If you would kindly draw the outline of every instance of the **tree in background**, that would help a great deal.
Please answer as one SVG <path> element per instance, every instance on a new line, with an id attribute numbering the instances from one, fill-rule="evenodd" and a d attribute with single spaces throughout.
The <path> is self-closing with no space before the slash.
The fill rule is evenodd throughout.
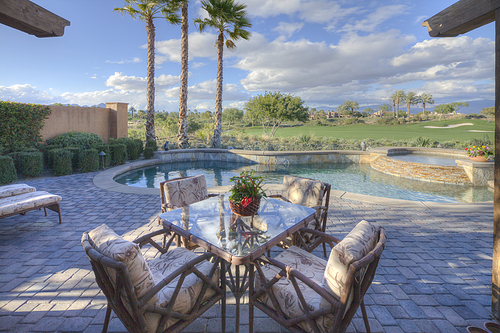
<path id="1" fill-rule="evenodd" d="M 337 108 L 337 111 L 343 115 L 348 112 L 349 115 L 352 115 L 355 110 L 359 110 L 359 104 L 355 101 L 346 100 L 344 103 Z"/>
<path id="2" fill-rule="evenodd" d="M 460 108 L 469 106 L 469 103 L 465 102 L 453 102 L 451 103 L 445 104 L 441 104 L 434 107 L 434 112 L 440 115 L 440 120 L 443 114 L 456 113 Z"/>
<path id="3" fill-rule="evenodd" d="M 486 116 L 488 122 L 490 122 L 495 119 L 495 107 L 489 107 L 487 108 L 482 108 L 480 113 L 485 116 Z"/>
<path id="4" fill-rule="evenodd" d="M 155 111 L 154 108 L 155 88 L 154 84 L 155 62 L 155 57 L 154 53 L 155 47 L 155 27 L 153 21 L 154 18 L 164 17 L 170 24 L 177 24 L 181 22 L 177 13 L 180 7 L 180 0 L 125 0 L 125 6 L 120 8 L 115 7 L 113 11 L 118 11 L 122 14 L 127 13 L 134 19 L 138 18 L 142 21 L 146 22 L 147 35 L 148 39 L 147 46 L 147 108 L 146 131 L 146 140 L 156 140 L 155 132 L 154 115 Z"/>
<path id="5" fill-rule="evenodd" d="M 132 106 L 130 108 L 129 106 L 129 111 L 131 114 L 131 118 L 133 118 L 134 112 L 138 111 Z"/>
<path id="6" fill-rule="evenodd" d="M 265 135 L 272 137 L 275 135 L 276 131 L 284 121 L 291 121 L 295 120 L 305 122 L 308 120 L 308 108 L 304 106 L 304 101 L 299 97 L 295 97 L 290 94 L 283 94 L 279 92 L 270 93 L 266 91 L 264 95 L 257 95 L 245 103 L 245 110 L 247 114 L 252 114 L 262 122 L 263 131 Z"/>
<path id="7" fill-rule="evenodd" d="M 410 109 L 411 105 L 417 105 L 419 100 L 418 95 L 415 93 L 411 91 L 404 95 L 402 102 L 406 103 L 408 122 L 410 119 Z"/>
<path id="8" fill-rule="evenodd" d="M 227 108 L 225 109 L 224 109 L 222 117 L 223 121 L 228 122 L 230 126 L 232 124 L 230 123 L 234 123 L 243 120 L 244 111 L 237 108 Z"/>
<path id="9" fill-rule="evenodd" d="M 218 32 L 217 42 L 216 42 L 218 58 L 217 73 L 217 86 L 215 112 L 215 125 L 212 143 L 212 147 L 216 148 L 220 148 L 221 144 L 222 120 L 222 105 L 223 83 L 223 55 L 224 41 L 228 49 L 235 49 L 235 41 L 241 38 L 248 40 L 250 36 L 250 32 L 244 29 L 252 27 L 245 10 L 246 5 L 237 3 L 232 0 L 201 0 L 202 8 L 207 12 L 208 17 L 204 19 L 198 18 L 194 21 L 198 26 L 200 32 L 204 32 L 209 27 L 215 28 Z"/>
<path id="10" fill-rule="evenodd" d="M 398 90 L 389 98 L 392 100 L 393 110 L 393 115 L 394 117 L 398 117 L 399 113 L 399 106 L 402 100 L 404 99 L 405 95 L 405 94 L 403 90 Z"/>
<path id="11" fill-rule="evenodd" d="M 181 64 L 180 87 L 180 96 L 179 115 L 178 132 L 177 136 L 178 140 L 178 148 L 180 149 L 187 148 L 189 144 L 188 139 L 188 122 L 186 118 L 187 110 L 188 84 L 188 28 L 189 24 L 188 19 L 188 0 L 182 2 L 182 7 L 181 11 L 182 15 L 181 32 Z"/>
<path id="12" fill-rule="evenodd" d="M 426 113 L 425 108 L 426 104 L 434 104 L 435 100 L 434 102 L 432 95 L 427 93 L 424 93 L 418 96 L 418 103 L 422 103 L 423 109 L 423 114 L 425 114 Z"/>

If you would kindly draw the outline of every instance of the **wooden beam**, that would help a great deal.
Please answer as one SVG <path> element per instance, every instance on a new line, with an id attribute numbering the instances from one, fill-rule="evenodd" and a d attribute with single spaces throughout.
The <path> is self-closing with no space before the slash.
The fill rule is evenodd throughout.
<path id="1" fill-rule="evenodd" d="M 28 0 L 0 0 L 0 23 L 1 23 L 16 29 L 38 37 L 52 37 L 63 36 L 65 27 L 70 25 L 69 21 Z"/>
<path id="2" fill-rule="evenodd" d="M 500 8 L 500 0 L 460 0 L 422 23 L 423 26 L 428 28 L 429 35 L 432 37 L 454 37 L 468 32 L 489 23 L 495 21 L 495 11 Z"/>

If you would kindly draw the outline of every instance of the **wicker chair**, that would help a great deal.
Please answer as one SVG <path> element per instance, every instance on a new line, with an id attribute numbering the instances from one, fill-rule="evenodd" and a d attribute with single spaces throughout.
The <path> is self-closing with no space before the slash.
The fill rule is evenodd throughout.
<path id="1" fill-rule="evenodd" d="M 160 183 L 161 211 L 164 212 L 183 207 L 190 204 L 206 199 L 213 196 L 217 196 L 217 194 L 208 194 L 207 189 L 206 180 L 204 175 L 196 175 L 198 176 L 183 177 L 165 181 Z M 181 245 L 189 249 L 193 249 L 199 247 L 195 244 L 185 239 L 179 237 L 178 242 Z M 164 237 L 164 244 L 166 240 Z"/>
<path id="2" fill-rule="evenodd" d="M 286 201 L 296 204 L 309 207 L 316 209 L 315 219 L 306 227 L 308 228 L 325 232 L 326 227 L 329 204 L 331 185 L 327 183 L 312 179 L 300 177 L 284 176 L 282 194 L 269 195 L 269 197 L 279 198 Z M 292 240 L 285 241 L 281 246 L 286 248 L 292 244 L 304 248 L 308 246 L 314 242 L 316 236 L 308 234 L 301 237 L 294 236 Z M 326 245 L 323 243 L 323 253 L 326 258 Z"/>
<path id="3" fill-rule="evenodd" d="M 165 248 L 154 242 L 153 237 L 162 235 L 166 230 L 160 230 L 140 238 L 132 242 L 123 239 L 104 224 L 97 228 L 83 234 L 81 243 L 91 263 L 97 283 L 107 298 L 108 303 L 103 332 L 107 331 L 112 309 L 129 332 L 179 332 L 221 299 L 222 305 L 222 330 L 225 331 L 225 296 L 224 265 L 220 265 L 220 259 L 209 252 L 200 255 L 181 247 L 170 249 L 174 237 L 171 237 Z M 144 261 L 140 248 L 148 243 L 161 252 L 161 256 L 152 260 Z"/>
<path id="4" fill-rule="evenodd" d="M 316 241 L 309 250 L 324 242 L 328 243 L 332 248 L 328 261 L 322 259 L 303 249 L 293 246 L 284 251 L 275 258 L 262 257 L 254 261 L 255 271 L 250 269 L 249 286 L 249 300 L 250 332 L 253 332 L 253 312 L 255 306 L 292 332 L 327 332 L 344 333 L 358 308 L 361 307 L 366 330 L 370 332 L 369 325 L 363 298 L 373 280 L 380 257 L 386 243 L 385 229 L 373 225 L 365 221 L 361 221 L 342 241 L 334 237 L 316 230 L 302 228 L 300 232 L 317 235 Z"/>

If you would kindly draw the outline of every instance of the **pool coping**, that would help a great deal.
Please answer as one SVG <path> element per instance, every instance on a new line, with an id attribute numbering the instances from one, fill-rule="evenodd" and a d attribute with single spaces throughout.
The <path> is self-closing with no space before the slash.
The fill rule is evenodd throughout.
<path id="1" fill-rule="evenodd" d="M 493 201 L 473 203 L 444 203 L 420 201 L 413 201 L 372 196 L 337 190 L 331 190 L 331 197 L 335 197 L 341 199 L 353 200 L 392 207 L 405 208 L 420 208 L 430 210 L 439 210 L 459 212 L 483 212 L 487 210 L 493 211 Z M 142 195 L 155 195 L 159 196 L 161 190 L 157 188 L 142 188 L 124 185 L 118 183 L 113 180 L 115 176 L 134 169 L 164 163 L 159 159 L 142 159 L 138 161 L 127 162 L 123 165 L 116 166 L 100 172 L 93 178 L 93 182 L 96 187 L 113 192 Z M 229 191 L 231 185 L 211 187 L 208 189 L 209 193 L 223 193 Z M 281 190 L 281 184 L 266 184 L 265 190 L 277 191 Z"/>

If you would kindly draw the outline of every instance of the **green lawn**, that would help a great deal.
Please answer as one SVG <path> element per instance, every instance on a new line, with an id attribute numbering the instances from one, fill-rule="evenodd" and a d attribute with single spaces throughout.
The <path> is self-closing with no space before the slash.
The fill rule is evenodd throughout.
<path id="1" fill-rule="evenodd" d="M 473 138 L 483 138 L 486 134 L 492 141 L 494 138 L 494 122 L 489 123 L 485 120 L 479 119 L 452 119 L 454 120 L 432 121 L 428 121 L 414 124 L 396 125 L 374 125 L 358 124 L 343 126 L 301 126 L 280 128 L 276 133 L 276 137 L 290 137 L 304 135 L 312 135 L 315 137 L 329 137 L 361 140 L 369 138 L 374 139 L 383 139 L 383 138 L 396 140 L 409 139 L 417 137 L 425 137 L 437 141 L 447 141 L 455 139 L 460 140 L 469 140 Z M 434 126 L 445 127 L 449 125 L 461 124 L 470 123 L 475 124 L 472 126 L 463 126 L 452 128 L 440 128 L 436 129 L 424 128 L 424 126 Z M 247 134 L 256 135 L 262 135 L 262 127 L 252 127 L 254 128 L 244 130 Z M 492 132 L 469 132 L 470 130 L 490 131 Z"/>

